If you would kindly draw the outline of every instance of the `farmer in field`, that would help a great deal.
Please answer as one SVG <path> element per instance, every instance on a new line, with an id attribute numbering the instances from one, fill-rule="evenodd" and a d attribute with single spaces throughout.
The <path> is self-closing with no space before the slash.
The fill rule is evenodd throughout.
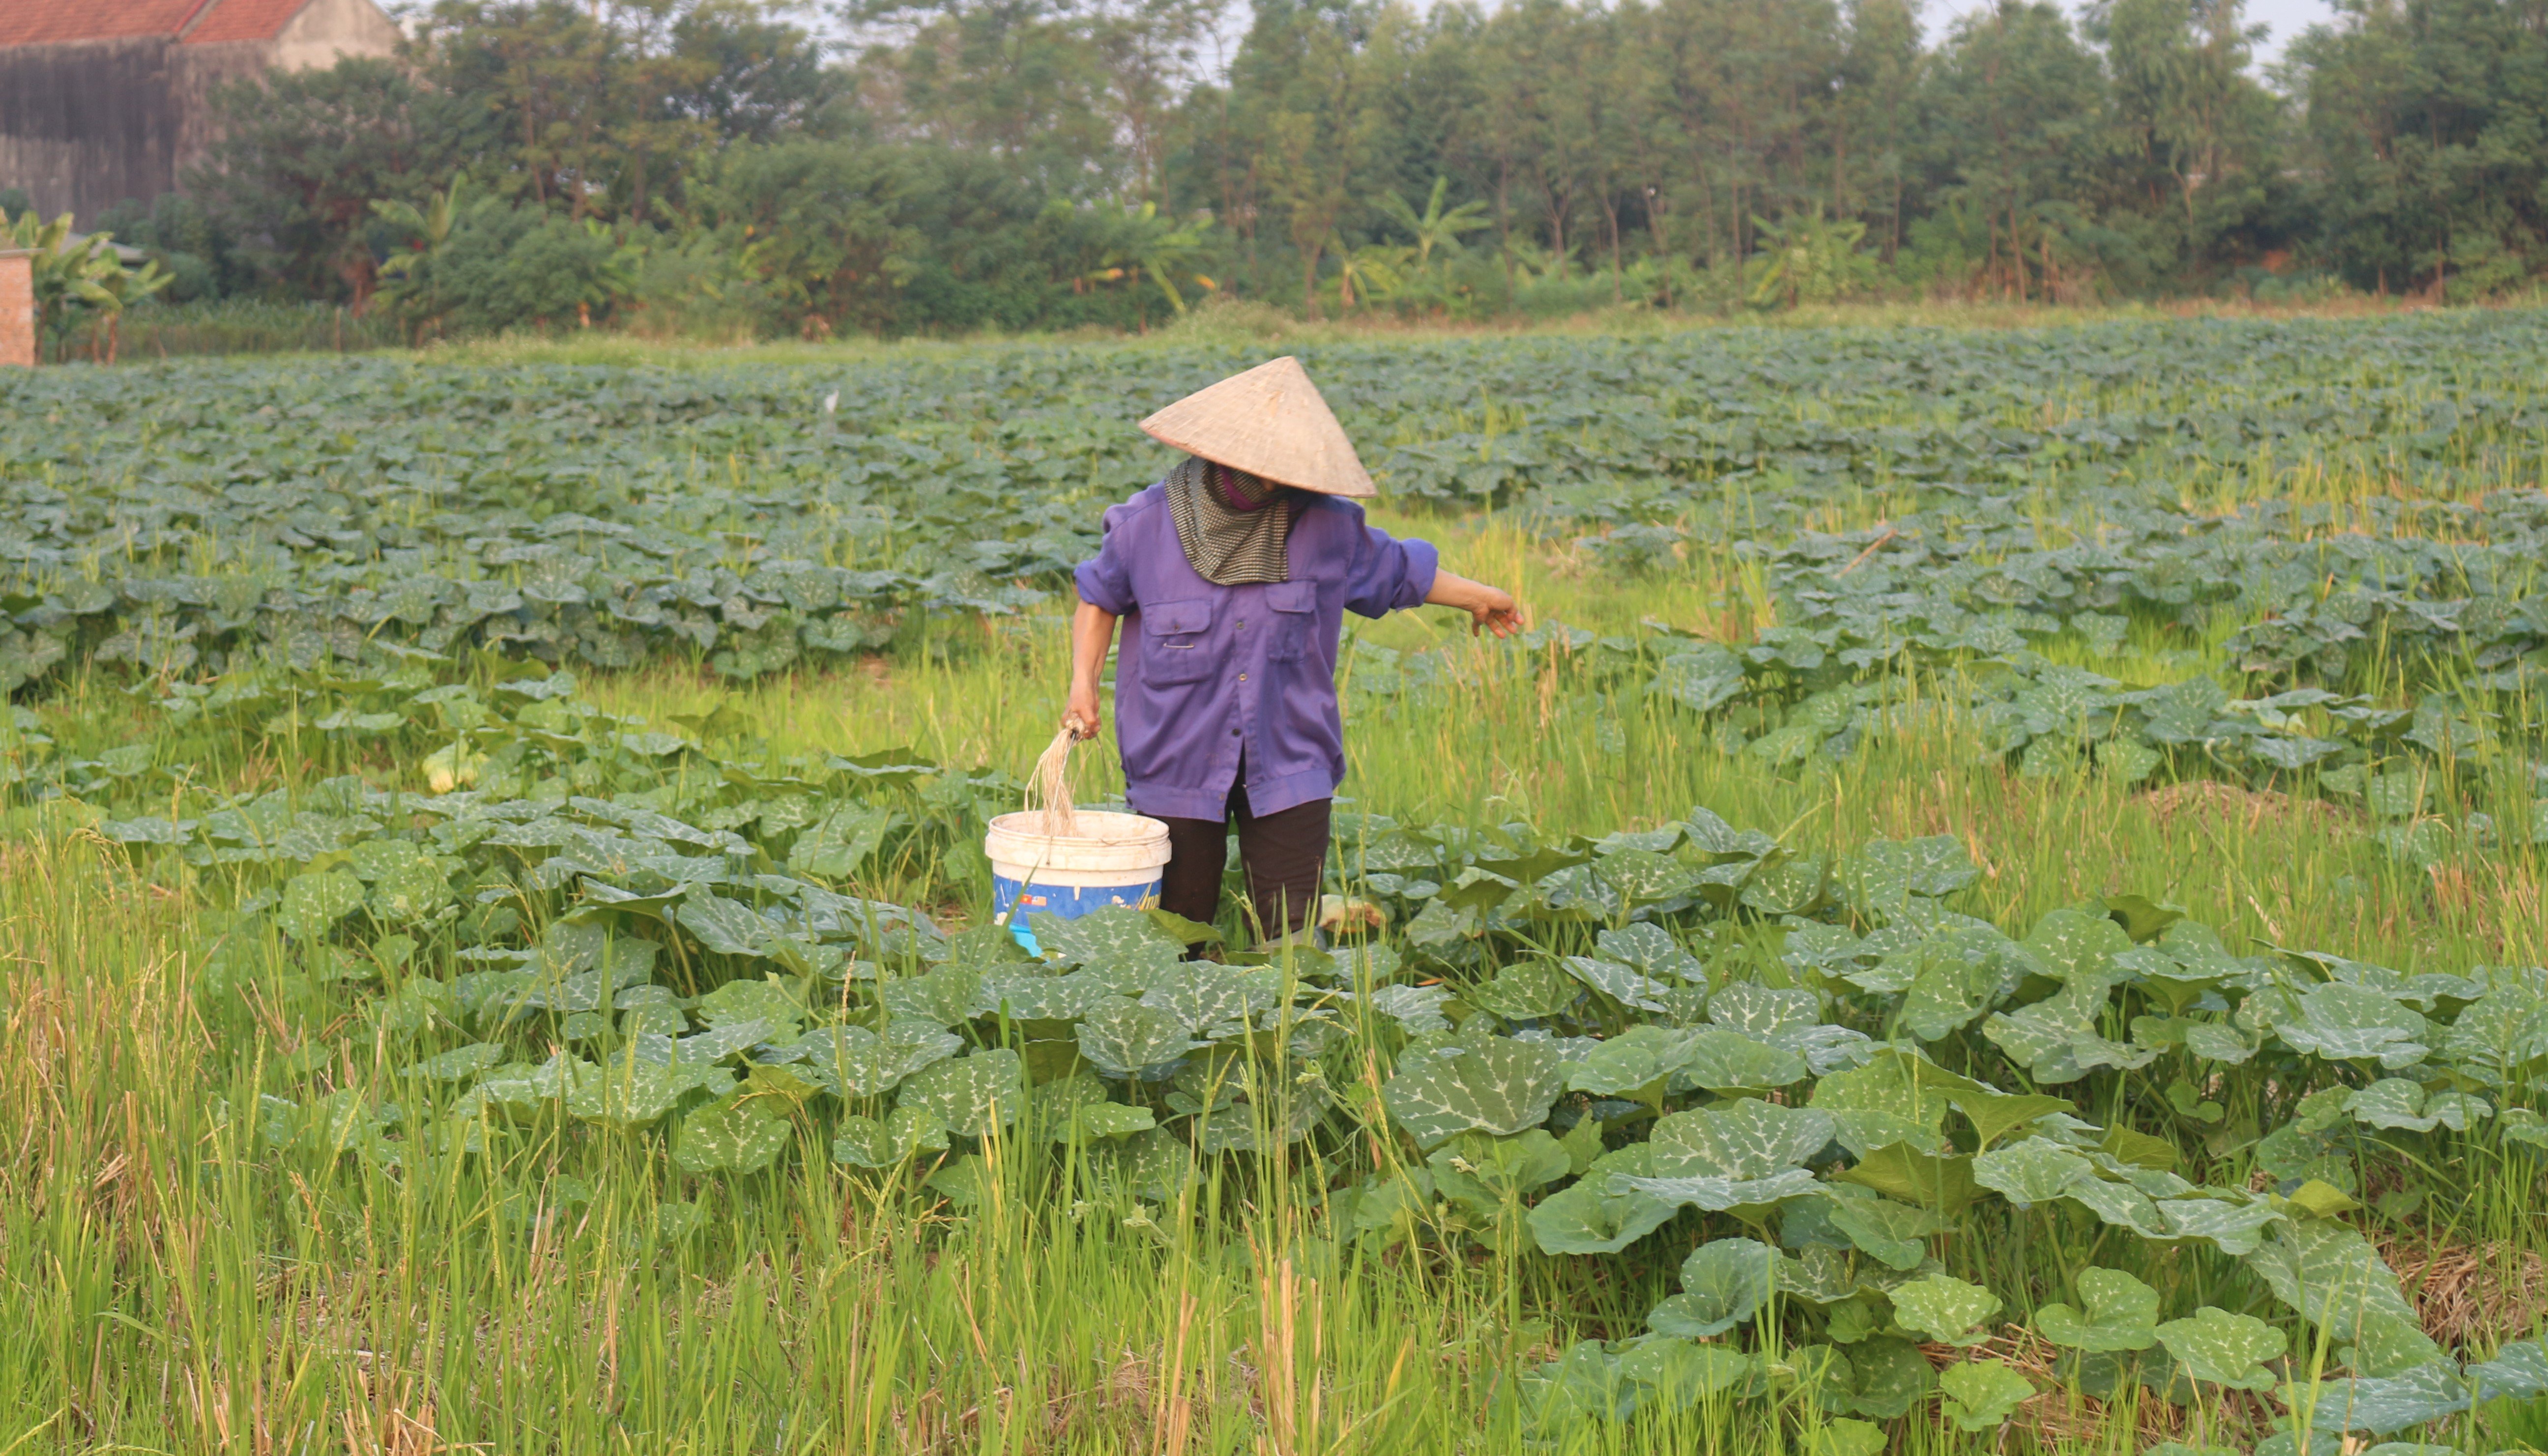
<path id="1" fill-rule="evenodd" d="M 1117 678 L 1119 742 L 1131 808 L 1169 825 L 1171 857 L 1162 879 L 1161 908 L 1202 923 L 1217 916 L 1228 824 L 1235 823 L 1255 932 L 1267 942 L 1300 933 L 1316 913 L 1332 796 L 1346 769 L 1334 681 L 1342 611 L 1370 617 L 1427 602 L 1459 608 L 1501 638 L 1520 628 L 1514 599 L 1504 592 L 1439 569 L 1434 547 L 1369 527 L 1356 500 L 1378 494 L 1341 427 L 1299 363 L 1286 356 L 1209 387 L 1140 421 L 1144 432 L 1190 455 L 1162 480 L 1106 512 L 1100 554 L 1077 567 L 1072 681 L 1064 723 L 1080 739 L 1101 729 L 1100 675 L 1120 617 L 1128 622 Z"/>

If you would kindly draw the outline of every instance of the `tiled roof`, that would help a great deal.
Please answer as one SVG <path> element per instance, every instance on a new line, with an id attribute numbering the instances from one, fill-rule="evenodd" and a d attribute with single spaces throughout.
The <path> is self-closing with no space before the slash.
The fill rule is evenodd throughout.
<path id="1" fill-rule="evenodd" d="M 309 0 L 213 0 L 209 14 L 184 38 L 186 44 L 195 45 L 228 42 L 272 40 Z"/>
<path id="2" fill-rule="evenodd" d="M 182 36 L 190 44 L 273 39 L 308 0 L 0 0 L 0 47 L 158 36 Z"/>

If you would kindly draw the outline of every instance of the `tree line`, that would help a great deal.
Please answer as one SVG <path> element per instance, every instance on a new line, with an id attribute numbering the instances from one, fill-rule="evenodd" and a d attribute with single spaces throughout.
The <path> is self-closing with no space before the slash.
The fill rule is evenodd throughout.
<path id="1" fill-rule="evenodd" d="M 411 335 L 592 324 L 803 335 L 1152 324 L 1218 296 L 1320 316 L 1375 311 L 1459 318 L 1631 305 L 1719 311 L 1885 295 L 2057 302 L 2228 292 L 2290 298 L 2338 287 L 2465 302 L 2526 288 L 2548 258 L 2548 0 L 2344 0 L 2263 76 L 2237 0 L 2094 0 L 2082 10 L 2006 0 L 1927 28 L 1913 0 L 1447 0 L 1427 10 L 1370 0 L 1255 0 L 1243 16 L 1217 0 L 846 0 L 847 45 L 818 39 L 758 0 L 441 0 L 412 20 L 404 54 L 245 82 L 218 97 L 228 136 L 184 193 L 86 222 L 153 251 L 178 299 L 243 294 L 332 301 L 394 316 Z"/>

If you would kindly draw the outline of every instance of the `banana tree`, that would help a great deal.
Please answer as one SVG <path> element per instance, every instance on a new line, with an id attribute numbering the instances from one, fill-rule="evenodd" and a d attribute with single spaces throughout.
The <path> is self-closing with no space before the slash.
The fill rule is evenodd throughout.
<path id="1" fill-rule="evenodd" d="M 128 301 L 136 301 L 166 286 L 172 279 L 151 262 L 138 271 L 127 270 L 108 233 L 73 234 L 71 214 L 65 213 L 45 224 L 31 209 L 0 228 L 0 245 L 32 251 L 31 272 L 39 334 L 51 340 L 55 357 L 84 313 L 98 313 L 113 320 Z"/>
<path id="2" fill-rule="evenodd" d="M 465 171 L 455 175 L 447 187 L 431 195 L 422 210 L 407 200 L 373 200 L 369 206 L 377 217 L 411 233 L 410 250 L 395 253 L 381 264 L 373 303 L 386 308 L 408 327 L 410 345 L 420 342 L 424 329 L 441 316 L 433 268 L 466 207 L 462 200 L 469 184 Z"/>
<path id="3" fill-rule="evenodd" d="M 1754 217 L 1763 248 L 1746 263 L 1753 282 L 1748 301 L 1754 308 L 1795 307 L 1800 303 L 1826 303 L 1867 289 L 1874 281 L 1874 260 L 1858 249 L 1867 229 L 1863 222 L 1827 219 L 1819 203 L 1808 212 L 1775 225 Z"/>
<path id="4" fill-rule="evenodd" d="M 1350 311 L 1358 301 L 1375 302 L 1394 296 L 1405 284 L 1404 268 L 1410 248 L 1377 244 L 1348 248 L 1339 234 L 1331 234 L 1327 245 L 1339 261 L 1336 282 L 1339 308 Z"/>
<path id="5" fill-rule="evenodd" d="M 1420 216 L 1394 190 L 1383 193 L 1376 205 L 1379 211 L 1413 237 L 1415 271 L 1421 273 L 1430 269 L 1432 251 L 1439 248 L 1447 252 L 1457 249 L 1461 236 L 1490 227 L 1485 201 L 1475 200 L 1445 211 L 1443 205 L 1448 189 L 1448 177 L 1436 177 L 1425 211 Z"/>
<path id="6" fill-rule="evenodd" d="M 1182 316 L 1188 308 L 1180 286 L 1189 283 L 1208 293 L 1218 290 L 1216 281 L 1193 266 L 1209 248 L 1207 220 L 1182 221 L 1160 217 L 1155 203 L 1146 202 L 1124 215 L 1120 230 L 1101 253 L 1103 265 L 1083 276 L 1094 283 L 1147 278 L 1167 300 L 1175 314 Z"/>
<path id="7" fill-rule="evenodd" d="M 1473 201 L 1445 210 L 1448 177 L 1437 177 L 1423 212 L 1419 214 L 1396 191 L 1383 192 L 1374 205 L 1377 211 L 1412 237 L 1411 260 L 1403 289 L 1416 305 L 1447 305 L 1450 296 L 1433 255 L 1438 250 L 1447 258 L 1459 250 L 1462 236 L 1491 226 L 1484 201 Z"/>
<path id="8" fill-rule="evenodd" d="M 618 237 L 598 220 L 587 218 L 581 226 L 595 247 L 595 261 L 578 300 L 579 326 L 590 327 L 593 308 L 607 308 L 636 294 L 640 270 L 647 253 L 644 246 L 632 240 Z"/>

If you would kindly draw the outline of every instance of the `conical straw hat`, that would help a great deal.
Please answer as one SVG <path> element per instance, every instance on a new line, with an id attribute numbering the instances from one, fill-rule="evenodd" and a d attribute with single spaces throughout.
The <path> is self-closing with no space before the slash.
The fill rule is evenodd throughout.
<path id="1" fill-rule="evenodd" d="M 1351 498 L 1376 498 L 1377 490 L 1340 425 L 1297 359 L 1286 355 L 1227 379 L 1176 402 L 1140 421 L 1139 427 L 1156 439 L 1194 455 L 1288 486 L 1317 493 Z"/>

